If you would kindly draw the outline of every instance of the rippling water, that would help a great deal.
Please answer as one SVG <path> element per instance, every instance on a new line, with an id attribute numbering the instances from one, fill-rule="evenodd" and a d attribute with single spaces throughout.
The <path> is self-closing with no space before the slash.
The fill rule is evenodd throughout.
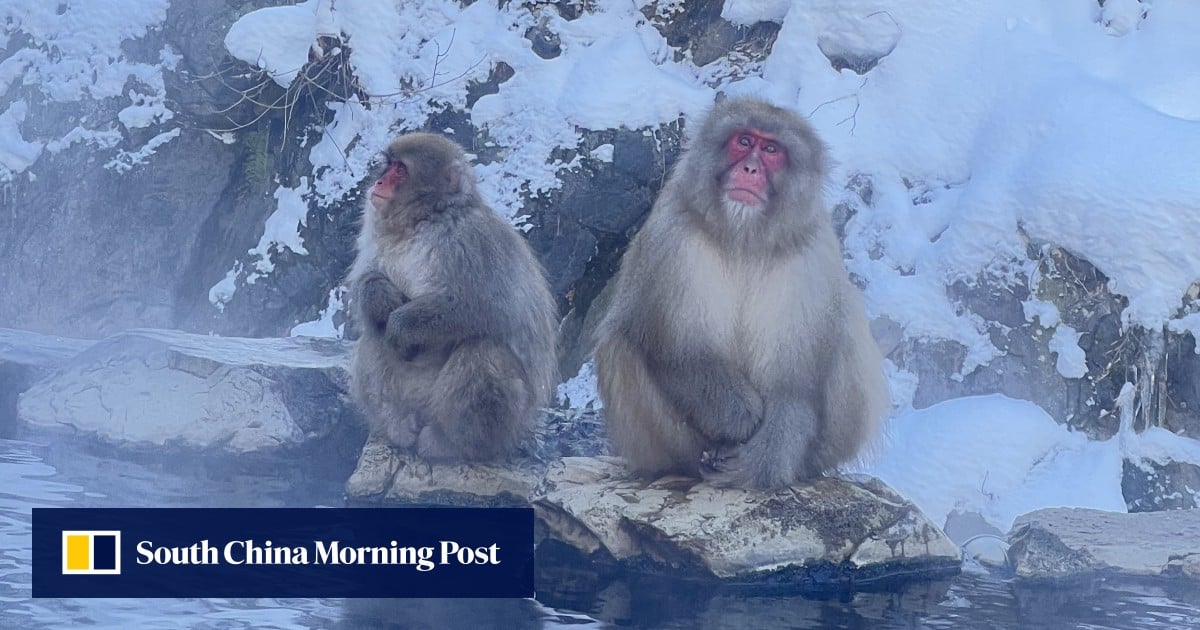
<path id="1" fill-rule="evenodd" d="M 347 471 L 313 470 L 296 461 L 248 465 L 210 459 L 177 457 L 131 461 L 57 443 L 62 438 L 31 438 L 27 441 L 0 439 L 0 628 L 490 628 L 540 628 L 628 626 L 662 628 L 1125 628 L 1154 629 L 1200 628 L 1200 589 L 1191 584 L 1098 582 L 1071 589 L 1025 589 L 992 575 L 971 571 L 949 581 L 914 583 L 896 592 L 870 592 L 823 599 L 795 595 L 761 594 L 628 576 L 602 583 L 556 573 L 539 575 L 539 600 L 411 600 L 267 599 L 31 599 L 31 509 L 35 507 L 305 507 L 342 505 L 342 481 Z"/>

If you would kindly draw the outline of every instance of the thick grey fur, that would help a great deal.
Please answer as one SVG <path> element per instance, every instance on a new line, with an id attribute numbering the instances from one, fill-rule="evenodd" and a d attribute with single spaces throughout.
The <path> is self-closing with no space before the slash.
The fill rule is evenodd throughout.
<path id="1" fill-rule="evenodd" d="M 599 327 L 595 360 L 612 445 L 638 472 L 653 476 L 671 473 L 704 477 L 717 485 L 772 489 L 817 476 L 855 457 L 875 433 L 888 401 L 879 350 L 871 337 L 860 294 L 849 281 L 822 197 L 826 158 L 824 146 L 809 125 L 792 112 L 756 100 L 738 99 L 717 104 L 698 128 L 621 263 L 610 308 Z M 722 185 L 729 167 L 725 140 L 738 129 L 755 129 L 774 134 L 789 153 L 788 168 L 770 177 L 772 195 L 764 208 L 747 210 L 725 201 Z"/>
<path id="2" fill-rule="evenodd" d="M 357 343 L 352 366 L 351 395 L 367 418 L 372 435 L 433 461 L 490 461 L 508 456 L 529 433 L 536 410 L 547 402 L 554 382 L 556 310 L 543 270 L 525 239 L 482 201 L 463 151 L 454 142 L 434 134 L 416 133 L 399 137 L 388 149 L 388 159 L 405 163 L 410 177 L 381 210 L 366 202 L 357 258 L 350 272 L 351 310 L 362 333 Z"/>

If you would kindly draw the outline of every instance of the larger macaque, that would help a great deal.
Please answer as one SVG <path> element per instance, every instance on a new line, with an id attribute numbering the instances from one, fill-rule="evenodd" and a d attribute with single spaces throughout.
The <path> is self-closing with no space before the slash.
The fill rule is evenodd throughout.
<path id="1" fill-rule="evenodd" d="M 843 269 L 841 251 L 822 203 L 825 149 L 811 127 L 794 113 L 756 100 L 738 99 L 716 105 L 698 129 L 622 261 L 611 306 L 599 328 L 596 363 L 609 433 L 616 449 L 640 473 L 702 475 L 717 485 L 772 489 L 821 474 L 854 457 L 877 429 L 887 401 L 880 354 L 871 336 L 859 294 Z"/>
<path id="2" fill-rule="evenodd" d="M 481 461 L 498 459 L 510 454 L 528 432 L 536 409 L 547 401 L 554 379 L 555 305 L 542 270 L 526 241 L 482 201 L 464 153 L 454 142 L 432 134 L 416 133 L 398 137 L 387 150 L 385 172 L 372 188 L 358 243 L 358 254 L 350 274 L 352 312 L 362 332 L 353 356 L 351 394 L 368 419 L 372 436 L 435 461 Z"/>

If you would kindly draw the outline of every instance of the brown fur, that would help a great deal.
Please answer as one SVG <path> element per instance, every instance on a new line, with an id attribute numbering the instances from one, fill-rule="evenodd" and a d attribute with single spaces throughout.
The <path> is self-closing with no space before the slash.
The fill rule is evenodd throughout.
<path id="1" fill-rule="evenodd" d="M 821 201 L 825 149 L 809 125 L 789 111 L 752 100 L 735 100 L 716 105 L 691 141 L 623 259 L 610 309 L 599 327 L 595 360 L 613 446 L 642 474 L 703 474 L 719 485 L 773 488 L 818 475 L 852 458 L 876 430 L 887 403 L 881 356 L 870 334 L 860 296 L 842 267 L 841 250 Z M 772 196 L 765 206 L 747 209 L 726 202 L 721 186 L 728 164 L 724 147 L 731 133 L 752 128 L 773 134 L 788 151 L 788 167 L 770 176 Z"/>

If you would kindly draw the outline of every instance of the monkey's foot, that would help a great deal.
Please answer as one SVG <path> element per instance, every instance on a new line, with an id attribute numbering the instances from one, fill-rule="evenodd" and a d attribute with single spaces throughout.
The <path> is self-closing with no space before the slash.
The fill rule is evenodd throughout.
<path id="1" fill-rule="evenodd" d="M 351 496 L 362 497 L 382 495 L 390 485 L 397 470 L 396 460 L 393 456 L 391 447 L 386 441 L 375 438 L 371 438 L 364 446 L 357 467 L 346 483 L 346 492 Z"/>
<path id="2" fill-rule="evenodd" d="M 388 422 L 379 427 L 382 437 L 372 437 L 368 442 L 381 439 L 392 446 L 407 451 L 412 450 L 417 441 L 421 419 L 415 413 L 409 413 Z"/>
<path id="3" fill-rule="evenodd" d="M 464 459 L 461 451 L 450 444 L 431 426 L 425 426 L 417 439 L 417 452 L 421 458 L 431 462 L 445 463 L 462 461 Z"/>

